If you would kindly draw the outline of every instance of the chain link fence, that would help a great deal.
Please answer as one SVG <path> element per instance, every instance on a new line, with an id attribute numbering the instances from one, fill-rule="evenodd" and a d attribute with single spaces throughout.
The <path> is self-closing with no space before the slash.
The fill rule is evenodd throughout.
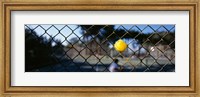
<path id="1" fill-rule="evenodd" d="M 120 67 L 120 72 L 175 72 L 175 25 L 171 24 L 172 25 L 40 25 L 26 24 L 25 27 L 25 71 L 28 72 L 109 72 L 109 67 L 117 58 L 119 62 L 117 63 Z M 126 42 L 127 48 L 124 52 L 120 53 L 115 50 L 114 46 L 115 42 L 120 39 Z"/>

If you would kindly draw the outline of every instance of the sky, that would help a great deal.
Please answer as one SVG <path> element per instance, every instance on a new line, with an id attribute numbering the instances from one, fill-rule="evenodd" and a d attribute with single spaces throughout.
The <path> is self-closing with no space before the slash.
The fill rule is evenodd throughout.
<path id="1" fill-rule="evenodd" d="M 61 42 L 64 41 L 66 36 L 68 41 L 73 38 L 79 36 L 77 37 L 81 37 L 83 35 L 79 32 L 81 32 L 81 28 L 77 25 L 72 25 L 56 24 L 52 26 L 54 27 L 51 27 L 52 25 L 43 24 L 39 26 L 38 25 L 28 24 L 24 26 L 26 27 L 24 28 L 30 27 L 28 28 L 34 29 L 35 32 L 36 30 L 37 35 L 41 36 L 42 35 L 48 39 L 49 38 L 51 37 L 48 35 L 55 36 L 55 39 L 57 39 L 61 41 Z M 175 33 L 175 25 L 171 24 L 165 24 L 161 26 L 162 25 L 155 25 L 157 24 L 146 26 L 148 25 L 132 25 L 128 24 L 126 25 L 122 24 L 124 25 L 115 25 L 114 29 L 124 29 L 128 31 L 129 30 L 143 31 L 141 32 L 144 33 L 153 33 L 154 31 L 155 30 L 159 32 L 164 31 L 174 31 Z M 63 45 L 67 45 L 69 43 L 65 41 L 66 42 L 63 42 Z M 133 40 L 126 40 L 127 44 Z M 64 35 L 63 37 L 60 33 L 59 35 L 58 33 L 59 29 L 61 34 L 62 33 Z M 46 30 L 49 35 L 45 34 L 44 35 L 45 31 Z M 74 33 L 74 34 L 72 33 L 73 31 Z M 54 45 L 56 44 L 51 44 Z"/>

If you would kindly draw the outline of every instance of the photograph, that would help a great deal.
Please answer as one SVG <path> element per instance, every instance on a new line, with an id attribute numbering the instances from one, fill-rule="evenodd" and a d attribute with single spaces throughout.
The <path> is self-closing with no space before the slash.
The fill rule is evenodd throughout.
<path id="1" fill-rule="evenodd" d="M 24 24 L 25 42 L 25 72 L 175 72 L 175 24 L 114 24 L 110 25 L 106 24 L 97 25 L 65 24 Z"/>
<path id="2" fill-rule="evenodd" d="M 200 74 L 199 62 L 200 36 L 197 31 L 200 31 L 199 23 L 200 19 L 199 9 L 200 0 L 172 0 L 159 1 L 151 0 L 95 0 L 72 0 L 42 0 L 38 1 L 30 0 L 3 0 L 0 4 L 2 7 L 2 17 L 0 16 L 1 47 L 0 48 L 1 52 L 0 77 L 0 95 L 5 96 L 16 96 L 25 97 L 29 96 L 46 97 L 59 97 L 63 96 L 76 97 L 130 97 L 158 97 L 200 97 L 200 77 L 197 76 Z"/>

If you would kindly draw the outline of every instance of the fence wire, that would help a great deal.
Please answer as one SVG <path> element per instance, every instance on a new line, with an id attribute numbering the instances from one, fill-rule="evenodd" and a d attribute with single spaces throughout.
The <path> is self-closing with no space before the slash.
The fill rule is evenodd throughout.
<path id="1" fill-rule="evenodd" d="M 109 72 L 109 66 L 113 63 L 115 59 L 119 59 L 120 72 L 175 72 L 175 25 L 30 25 L 26 24 L 25 27 L 25 71 L 28 72 L 92 72 Z M 124 52 L 120 53 L 114 49 L 115 42 L 120 39 L 124 40 L 128 46 Z"/>

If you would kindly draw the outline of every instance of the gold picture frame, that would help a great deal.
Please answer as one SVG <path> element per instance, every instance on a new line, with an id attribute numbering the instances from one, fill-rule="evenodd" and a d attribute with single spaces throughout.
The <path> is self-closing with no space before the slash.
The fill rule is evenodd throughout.
<path id="1" fill-rule="evenodd" d="M 115 97 L 154 97 L 166 97 L 170 96 L 177 97 L 200 97 L 200 80 L 199 73 L 200 75 L 199 64 L 199 52 L 200 48 L 199 39 L 200 35 L 198 33 L 200 30 L 199 21 L 200 23 L 200 4 L 199 0 L 185 0 L 181 1 L 177 0 L 153 0 L 149 1 L 143 0 L 109 0 L 76 0 L 72 1 L 68 0 L 55 0 L 57 1 L 49 0 L 38 1 L 30 0 L 2 0 L 1 3 L 1 24 L 0 30 L 1 34 L 0 47 L 1 54 L 0 61 L 1 59 L 0 70 L 0 78 L 1 82 L 0 87 L 0 96 L 11 97 L 52 97 L 56 96 L 61 97 L 67 96 L 72 97 L 78 96 L 85 97 L 91 97 L 89 96 L 96 97 L 104 96 Z M 59 86 L 53 87 L 50 86 L 46 87 L 35 87 L 33 86 L 29 87 L 11 86 L 11 58 L 10 60 L 11 54 L 10 38 L 11 24 L 10 20 L 12 10 L 23 11 L 28 10 L 26 11 L 33 10 L 57 11 L 64 10 L 112 10 L 125 11 L 129 10 L 148 11 L 189 11 L 190 23 L 189 21 L 190 29 L 190 74 L 190 86 L 177 86 L 163 87 L 165 86 L 153 87 L 154 86 L 148 87 L 144 86 L 140 87 L 136 86 L 132 87 L 102 87 L 104 86 L 98 87 L 71 87 L 73 86 L 65 87 L 57 87 Z"/>

